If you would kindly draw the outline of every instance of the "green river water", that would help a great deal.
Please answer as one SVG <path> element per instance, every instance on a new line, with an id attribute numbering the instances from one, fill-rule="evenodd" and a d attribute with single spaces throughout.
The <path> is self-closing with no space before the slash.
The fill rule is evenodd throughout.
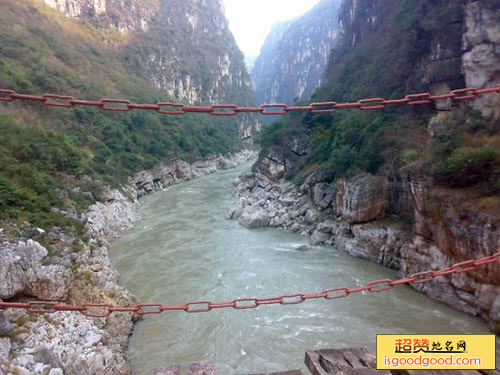
<path id="1" fill-rule="evenodd" d="M 308 243 L 308 238 L 276 229 L 249 229 L 242 227 L 235 221 L 225 220 L 224 216 L 232 201 L 230 183 L 237 175 L 250 168 L 248 163 L 238 168 L 180 184 L 143 198 L 140 213 L 143 219 L 137 223 L 134 229 L 112 243 L 110 254 L 111 260 L 121 275 L 121 284 L 126 287 L 142 302 L 161 302 L 167 304 L 181 304 L 192 301 L 207 300 L 218 302 L 247 297 L 265 298 L 283 294 L 318 292 L 333 286 L 359 286 L 370 280 L 396 277 L 395 271 L 347 255 L 330 247 L 316 246 L 309 252 L 296 251 L 297 246 Z M 136 324 L 127 354 L 137 375 L 152 375 L 159 368 L 203 360 L 216 360 L 217 374 L 243 374 L 303 368 L 304 351 L 311 349 L 366 345 L 373 350 L 377 333 L 490 333 L 484 322 L 432 301 L 407 286 L 399 286 L 391 290 L 379 293 L 365 293 L 335 300 L 316 299 L 297 305 L 271 305 L 249 310 L 220 309 L 205 313 L 191 314 L 177 311 L 148 316 Z"/>

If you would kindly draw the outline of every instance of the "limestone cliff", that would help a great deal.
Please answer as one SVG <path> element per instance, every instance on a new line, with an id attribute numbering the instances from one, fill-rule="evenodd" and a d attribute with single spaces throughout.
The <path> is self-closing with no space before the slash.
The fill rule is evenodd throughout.
<path id="1" fill-rule="evenodd" d="M 466 30 L 463 36 L 463 47 L 465 51 L 462 57 L 462 70 L 468 87 L 485 87 L 492 86 L 500 82 L 500 71 L 497 64 L 500 60 L 500 53 L 499 49 L 500 41 L 500 30 L 498 26 L 500 14 L 500 8 L 499 3 L 493 0 L 489 1 L 468 1 L 465 7 L 465 20 Z M 472 103 L 473 107 L 481 110 L 486 117 L 496 120 L 500 119 L 500 97 L 490 96 L 484 98 L 480 98 Z"/>
<path id="2" fill-rule="evenodd" d="M 118 31 L 121 35 L 119 39 L 121 58 L 131 69 L 144 76 L 157 88 L 163 91 L 172 98 L 192 104 L 206 104 L 233 103 L 241 105 L 252 106 L 254 101 L 249 74 L 247 73 L 243 55 L 237 46 L 233 36 L 229 30 L 221 0 L 152 0 L 148 1 L 128 0 L 42 0 L 48 5 L 68 16 L 83 22 L 87 22 L 107 32 Z M 242 115 L 237 118 L 240 128 L 241 138 L 247 138 L 259 130 L 258 122 L 254 116 Z"/>
<path id="3" fill-rule="evenodd" d="M 338 27 L 338 14 L 339 0 L 323 0 L 310 11 L 298 19 L 277 24 L 273 28 L 261 50 L 261 54 L 257 59 L 251 73 L 258 103 L 283 103 L 292 104 L 297 99 L 307 99 L 321 83 L 330 51 L 337 41 Z"/>

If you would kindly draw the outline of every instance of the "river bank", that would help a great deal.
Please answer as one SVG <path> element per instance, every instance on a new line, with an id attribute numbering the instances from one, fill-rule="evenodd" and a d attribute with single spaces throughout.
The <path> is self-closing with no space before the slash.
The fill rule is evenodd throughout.
<path id="1" fill-rule="evenodd" d="M 385 177 L 364 174 L 331 182 L 324 182 L 318 173 L 311 174 L 299 188 L 278 176 L 286 167 L 268 155 L 254 173 L 246 173 L 234 180 L 233 187 L 236 203 L 225 216 L 229 219 L 237 219 L 241 225 L 251 228 L 264 227 L 276 227 L 309 236 L 313 245 L 321 244 L 330 245 L 353 256 L 371 261 L 396 270 L 401 277 L 428 269 L 442 269 L 462 261 L 489 256 L 500 249 L 500 234 L 494 220 L 484 215 L 476 215 L 472 212 L 468 213 L 467 227 L 461 224 L 460 211 L 444 203 L 440 205 L 431 199 L 429 181 L 408 179 L 390 180 Z M 497 263 L 466 273 L 437 277 L 431 282 L 411 286 L 436 301 L 443 302 L 460 311 L 483 318 L 494 332 L 500 332 L 500 306 L 499 267 Z M 390 214 L 397 211 L 411 215 L 416 219 L 401 220 L 402 215 Z"/>
<path id="2" fill-rule="evenodd" d="M 68 234 L 64 228 L 54 228 L 48 233 L 27 223 L 6 225 L 0 232 L 0 298 L 7 301 L 24 301 L 32 299 L 80 304 L 86 302 L 127 306 L 137 302 L 128 290 L 119 285 L 120 275 L 111 265 L 108 255 L 109 244 L 112 240 L 133 227 L 134 222 L 138 220 L 139 197 L 181 182 L 235 166 L 254 157 L 254 152 L 245 150 L 230 157 L 213 157 L 190 164 L 181 160 L 175 160 L 158 166 L 150 171 L 143 171 L 130 178 L 128 185 L 121 191 L 105 187 L 101 194 L 102 200 L 92 206 L 79 218 L 85 222 L 87 241 L 83 242 Z M 135 318 L 131 313 L 114 314 L 106 318 L 88 318 L 78 312 L 59 312 L 48 314 L 33 314 L 17 310 L 0 310 L 0 368 L 5 374 L 28 375 L 87 375 L 102 374 L 127 375 L 132 373 L 125 354 Z"/>
<path id="3" fill-rule="evenodd" d="M 251 163 L 246 163 L 237 168 L 186 182 L 143 198 L 139 213 L 143 218 L 129 231 L 112 243 L 109 252 L 111 262 L 122 275 L 120 283 L 142 301 L 179 305 L 192 301 L 212 301 L 217 303 L 246 297 L 265 298 L 285 294 L 317 292 L 339 285 L 361 285 L 370 280 L 396 277 L 395 271 L 374 263 L 352 257 L 329 246 L 309 245 L 310 251 L 300 251 L 308 246 L 308 237 L 273 228 L 248 229 L 223 217 L 232 204 L 231 183 L 240 173 L 251 170 Z M 312 349 L 366 345 L 374 349 L 376 333 L 432 332 L 447 333 L 488 333 L 488 327 L 484 322 L 432 301 L 408 287 L 402 286 L 389 292 L 375 294 L 363 293 L 340 300 L 314 299 L 299 305 L 268 305 L 246 310 L 224 308 L 198 314 L 170 311 L 150 316 L 138 322 L 130 339 L 127 355 L 135 375 L 147 375 L 166 372 L 176 368 L 187 369 L 191 363 L 202 361 L 215 364 L 218 375 L 267 373 L 302 368 L 304 374 L 308 373 L 303 363 L 304 351 Z"/>

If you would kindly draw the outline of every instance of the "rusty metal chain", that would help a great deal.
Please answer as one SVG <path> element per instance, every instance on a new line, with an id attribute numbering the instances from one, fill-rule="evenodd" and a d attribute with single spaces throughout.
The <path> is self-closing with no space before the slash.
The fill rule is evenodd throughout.
<path id="1" fill-rule="evenodd" d="M 206 113 L 216 116 L 233 116 L 239 113 L 259 113 L 263 115 L 283 115 L 289 112 L 306 111 L 317 114 L 324 113 L 330 113 L 340 109 L 377 110 L 392 104 L 401 104 L 414 105 L 427 104 L 433 101 L 451 99 L 456 102 L 475 99 L 479 95 L 490 93 L 500 93 L 500 84 L 499 86 L 484 89 L 466 88 L 453 90 L 446 94 L 436 95 L 429 93 L 410 94 L 401 99 L 392 99 L 376 98 L 362 99 L 355 102 L 338 103 L 334 102 L 317 102 L 302 106 L 291 106 L 279 103 L 271 104 L 264 104 L 257 107 L 242 107 L 232 104 L 223 104 L 204 106 L 190 106 L 185 104 L 169 102 L 159 102 L 155 104 L 138 104 L 122 99 L 101 99 L 97 101 L 83 100 L 76 99 L 72 96 L 52 94 L 34 95 L 20 94 L 10 89 L 0 89 L 0 102 L 11 102 L 17 100 L 39 102 L 47 106 L 61 107 L 90 106 L 98 107 L 106 111 L 126 112 L 134 109 L 151 110 L 161 114 L 180 115 L 187 113 Z"/>
<path id="2" fill-rule="evenodd" d="M 343 298 L 362 291 L 379 292 L 391 289 L 396 286 L 409 283 L 420 284 L 428 282 L 439 276 L 468 272 L 485 265 L 495 263 L 500 263 L 500 251 L 493 255 L 475 260 L 470 260 L 458 263 L 444 269 L 436 270 L 428 270 L 412 274 L 405 278 L 393 280 L 389 279 L 374 280 L 367 283 L 363 286 L 352 288 L 343 286 L 331 288 L 318 293 L 303 294 L 305 293 L 289 294 L 267 298 L 241 298 L 226 302 L 216 303 L 209 301 L 198 301 L 186 303 L 182 305 L 165 305 L 161 303 L 140 303 L 130 307 L 117 307 L 110 304 L 85 303 L 78 306 L 61 304 L 52 301 L 48 302 L 41 301 L 19 302 L 5 302 L 0 299 L 0 309 L 24 309 L 31 313 L 52 313 L 58 311 L 77 311 L 88 317 L 106 317 L 115 312 L 131 312 L 139 315 L 154 314 L 159 314 L 165 311 L 182 311 L 190 313 L 207 312 L 214 309 L 231 308 L 239 310 L 253 309 L 263 305 L 279 304 L 284 305 L 300 304 L 310 299 L 324 298 L 329 300 Z"/>

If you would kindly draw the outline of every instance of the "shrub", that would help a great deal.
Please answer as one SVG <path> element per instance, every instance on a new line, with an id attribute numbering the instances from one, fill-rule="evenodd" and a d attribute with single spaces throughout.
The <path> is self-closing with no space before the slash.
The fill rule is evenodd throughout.
<path id="1" fill-rule="evenodd" d="M 417 160 L 418 156 L 418 154 L 417 150 L 413 149 L 408 149 L 404 151 L 401 156 L 401 162 L 405 165 L 409 164 L 414 161 Z"/>
<path id="2" fill-rule="evenodd" d="M 8 180 L 0 176 L 0 207 L 6 207 L 10 205 L 18 205 L 22 197 L 20 193 L 17 189 L 15 185 Z"/>
<path id="3" fill-rule="evenodd" d="M 448 158 L 442 163 L 438 167 L 436 171 L 436 176 L 439 181 L 454 187 L 467 187 L 476 185 L 492 178 L 498 168 L 498 157 L 495 150 L 484 146 L 482 147 L 465 147 L 454 150 Z"/>

